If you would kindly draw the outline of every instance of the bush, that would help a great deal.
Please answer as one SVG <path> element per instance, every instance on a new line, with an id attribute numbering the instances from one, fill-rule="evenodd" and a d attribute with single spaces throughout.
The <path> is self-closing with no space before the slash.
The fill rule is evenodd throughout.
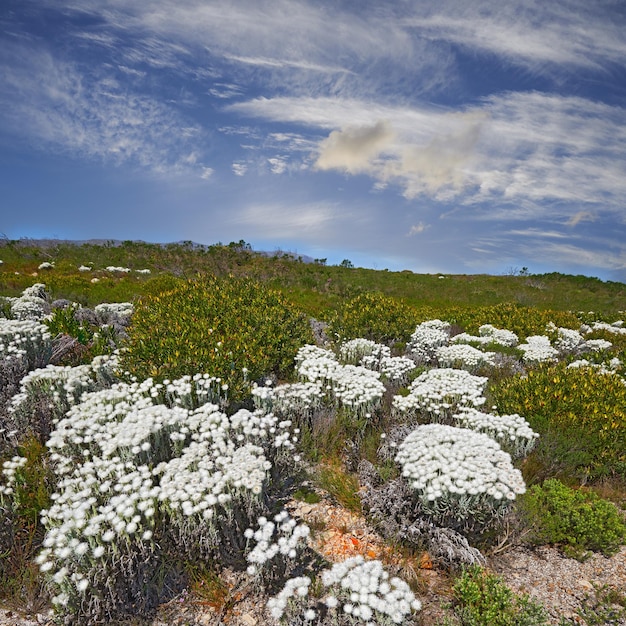
<path id="1" fill-rule="evenodd" d="M 626 388 L 621 377 L 615 374 L 603 373 L 587 368 L 568 368 L 564 363 L 551 366 L 542 366 L 528 372 L 528 376 L 519 376 L 504 381 L 490 389 L 491 397 L 501 413 L 518 413 L 525 416 L 531 427 L 541 435 L 535 453 L 536 459 L 543 468 L 539 473 L 544 477 L 555 475 L 576 480 L 583 484 L 586 479 L 595 479 L 606 476 L 626 476 Z"/>
<path id="2" fill-rule="evenodd" d="M 513 593 L 502 581 L 498 576 L 488 572 L 477 566 L 472 566 L 463 572 L 454 584 L 453 591 L 454 597 L 453 604 L 457 622 L 452 622 L 465 626 L 541 626 L 548 623 L 546 611 L 541 605 L 531 601 L 526 594 L 519 596 Z"/>
<path id="3" fill-rule="evenodd" d="M 449 322 L 458 324 L 464 328 L 466 332 L 476 334 L 480 326 L 487 324 L 514 332 L 521 339 L 529 336 L 545 334 L 546 326 L 551 322 L 560 327 L 573 328 L 580 328 L 580 321 L 573 313 L 561 311 L 545 310 L 520 305 L 513 303 L 502 303 L 491 306 L 466 309 L 458 309 L 455 314 L 445 318 Z"/>
<path id="4" fill-rule="evenodd" d="M 626 538 L 626 526 L 616 506 L 612 503 L 602 499 L 593 492 L 572 489 L 555 479 L 548 479 L 540 486 L 535 484 L 521 500 L 521 509 L 531 530 L 530 541 L 535 544 L 558 544 L 568 556 L 583 558 L 588 550 L 601 552 L 607 556 L 616 553 Z"/>
<path id="5" fill-rule="evenodd" d="M 379 293 L 366 293 L 350 300 L 342 305 L 329 322 L 328 335 L 343 341 L 356 338 L 363 338 L 390 345 L 396 342 L 407 342 L 419 322 L 429 318 L 422 317 L 416 310 L 399 300 L 385 296 Z"/>
<path id="6" fill-rule="evenodd" d="M 228 384 L 230 398 L 242 397 L 247 380 L 256 380 L 268 375 L 284 377 L 291 372 L 295 355 L 299 347 L 312 340 L 311 330 L 307 319 L 278 293 L 248 279 L 206 277 L 196 281 L 176 281 L 169 290 L 143 297 L 137 305 L 129 331 L 129 341 L 122 357 L 121 369 L 140 379 L 151 377 L 156 380 L 171 379 L 195 372 L 207 373 L 219 377 Z"/>

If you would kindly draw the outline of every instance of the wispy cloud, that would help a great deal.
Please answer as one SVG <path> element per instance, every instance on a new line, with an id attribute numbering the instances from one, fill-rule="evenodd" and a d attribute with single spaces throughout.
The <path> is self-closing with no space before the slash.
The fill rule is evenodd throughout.
<path id="1" fill-rule="evenodd" d="M 579 211 L 568 219 L 566 223 L 569 226 L 573 227 L 584 221 L 591 221 L 591 222 L 595 221 L 596 217 L 594 214 L 588 211 Z"/>
<path id="2" fill-rule="evenodd" d="M 422 233 L 426 231 L 429 227 L 429 225 L 422 223 L 424 222 L 419 222 L 419 223 L 411 226 L 408 233 L 407 232 L 407 236 L 411 237 Z"/>
<path id="3" fill-rule="evenodd" d="M 342 220 L 334 205 L 319 203 L 291 206 L 279 203 L 271 204 L 252 204 L 233 214 L 231 222 L 247 228 L 255 233 L 255 238 L 275 240 L 279 238 L 289 238 L 304 241 L 318 240 L 320 236 L 327 236 Z"/>
<path id="4" fill-rule="evenodd" d="M 32 49 L 27 53 L 22 49 L 8 50 L 5 46 L 3 72 L 0 90 L 1 115 L 0 123 L 5 134 L 27 141 L 37 149 L 65 153 L 73 157 L 84 157 L 118 165 L 125 165 L 164 175 L 194 174 L 201 176 L 205 167 L 198 151 L 203 135 L 201 127 L 184 119 L 173 109 L 162 102 L 137 94 L 130 93 L 112 76 L 103 70 L 99 75 L 84 75 L 75 64 L 61 61 L 45 51 Z"/>
<path id="5" fill-rule="evenodd" d="M 495 209 L 527 219 L 546 210 L 544 201 L 553 202 L 554 218 L 563 221 L 582 210 L 582 206 L 602 203 L 608 210 L 621 211 L 626 191 L 626 157 L 622 148 L 626 143 L 626 109 L 576 97 L 532 93 L 507 93 L 491 97 L 460 112 L 425 106 L 391 106 L 375 101 L 329 98 L 261 98 L 233 104 L 230 110 L 267 120 L 298 123 L 319 133 L 330 132 L 319 144 L 318 167 L 342 169 L 347 172 L 366 172 L 378 182 L 398 184 L 408 198 L 424 195 L 443 201 L 455 198 L 466 206 L 490 201 Z M 376 164 L 371 158 L 384 149 L 387 158 Z"/>
<path id="6" fill-rule="evenodd" d="M 412 16 L 405 19 L 404 24 L 415 30 L 417 35 L 462 46 L 472 52 L 480 51 L 492 54 L 510 63 L 524 66 L 536 72 L 562 72 L 567 68 L 591 68 L 605 71 L 607 64 L 622 65 L 626 54 L 626 47 L 621 26 L 613 20 L 615 3 L 600 0 L 592 6 L 579 0 L 567 0 L 551 3 L 528 2 L 524 3 L 503 3 L 492 0 L 468 3 L 454 0 L 440 3 L 427 14 L 417 8 Z"/>

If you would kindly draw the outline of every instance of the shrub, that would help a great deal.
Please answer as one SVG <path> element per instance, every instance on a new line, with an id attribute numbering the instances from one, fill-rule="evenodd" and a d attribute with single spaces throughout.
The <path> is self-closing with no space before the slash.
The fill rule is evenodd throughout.
<path id="1" fill-rule="evenodd" d="M 306 317 L 299 312 L 278 293 L 248 279 L 206 277 L 199 280 L 174 283 L 172 289 L 143 297 L 137 305 L 130 328 L 128 345 L 122 356 L 122 369 L 141 379 L 151 377 L 157 380 L 176 378 L 192 372 L 206 372 L 228 383 L 230 398 L 242 397 L 247 380 L 254 380 L 272 374 L 283 378 L 292 370 L 294 357 L 299 347 L 312 339 L 310 327 Z"/>
<path id="2" fill-rule="evenodd" d="M 496 305 L 484 307 L 477 307 L 469 309 L 458 309 L 455 315 L 445 318 L 450 322 L 463 326 L 468 333 L 477 333 L 480 327 L 487 324 L 514 332 L 520 338 L 525 338 L 532 335 L 540 335 L 545 333 L 546 326 L 551 322 L 561 327 L 579 329 L 580 321 L 573 313 L 561 311 L 545 310 L 520 305 L 513 303 L 502 303 Z"/>
<path id="3" fill-rule="evenodd" d="M 455 623 L 464 626 L 541 626 L 548 623 L 547 613 L 541 605 L 531 601 L 526 594 L 519 596 L 513 593 L 503 582 L 500 577 L 476 566 L 472 566 L 464 571 L 456 581 L 453 588 L 453 604 L 455 615 L 457 619 Z"/>
<path id="4" fill-rule="evenodd" d="M 601 372 L 588 368 L 568 368 L 564 363 L 551 366 L 542 366 L 528 372 L 527 376 L 519 376 L 503 381 L 489 390 L 499 412 L 518 413 L 525 416 L 531 427 L 541 435 L 536 451 L 539 462 L 545 466 L 544 472 L 570 477 L 581 481 L 615 475 L 626 476 L 626 388 L 621 377 L 615 374 Z"/>
<path id="5" fill-rule="evenodd" d="M 477 526 L 486 527 L 504 515 L 517 495 L 525 492 L 525 485 L 520 471 L 512 467 L 510 455 L 504 452 L 496 441 L 487 435 L 467 429 L 438 424 L 429 424 L 416 427 L 399 446 L 395 460 L 402 468 L 402 476 L 412 487 L 423 511 L 438 525 L 473 532 Z"/>
<path id="6" fill-rule="evenodd" d="M 385 296 L 379 293 L 367 293 L 358 296 L 341 305 L 336 313 L 330 318 L 328 334 L 342 341 L 357 338 L 364 338 L 386 344 L 408 341 L 418 322 L 422 321 L 420 314 L 414 309 L 399 300 Z"/>
<path id="7" fill-rule="evenodd" d="M 602 499 L 593 492 L 572 489 L 555 479 L 548 479 L 541 485 L 534 485 L 521 500 L 521 509 L 532 531 L 529 540 L 535 544 L 558 544 L 566 554 L 578 558 L 584 557 L 587 551 L 598 551 L 608 556 L 618 551 L 620 546 L 626 539 L 626 525 L 614 503 Z"/>

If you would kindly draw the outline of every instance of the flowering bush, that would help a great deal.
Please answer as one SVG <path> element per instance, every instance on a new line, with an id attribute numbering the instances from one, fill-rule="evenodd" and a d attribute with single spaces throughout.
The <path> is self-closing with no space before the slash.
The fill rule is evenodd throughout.
<path id="1" fill-rule="evenodd" d="M 31 320 L 36 321 L 41 319 L 50 309 L 44 284 L 40 283 L 37 283 L 25 289 L 20 297 L 11 299 L 11 314 L 14 319 L 19 320 Z"/>
<path id="2" fill-rule="evenodd" d="M 9 320 L 0 318 L 0 359 L 15 359 L 24 361 L 28 368 L 42 367 L 47 364 L 51 356 L 52 344 L 50 333 L 45 325 L 33 320 Z"/>
<path id="3" fill-rule="evenodd" d="M 490 392 L 499 412 L 523 414 L 532 428 L 541 434 L 534 456 L 543 464 L 545 474 L 576 477 L 581 481 L 602 476 L 620 475 L 626 477 L 626 386 L 622 377 L 614 373 L 606 373 L 590 368 L 568 368 L 565 362 L 550 366 L 545 365 L 529 371 L 526 376 L 516 376 L 491 387 Z"/>
<path id="4" fill-rule="evenodd" d="M 291 577 L 296 569 L 303 569 L 306 565 L 303 553 L 307 546 L 306 539 L 309 535 L 311 529 L 305 524 L 298 524 L 284 509 L 271 520 L 263 516 L 258 519 L 256 530 L 249 528 L 243 534 L 249 542 L 254 542 L 254 547 L 246 554 L 246 560 L 250 564 L 247 569 L 248 575 L 262 578 L 263 586 L 268 586 L 271 582 Z"/>
<path id="5" fill-rule="evenodd" d="M 377 293 L 365 293 L 340 305 L 338 309 L 331 317 L 329 321 L 329 334 L 341 341 L 361 337 L 389 345 L 395 342 L 407 342 L 414 327 L 423 317 L 414 309 L 404 303 L 400 300 Z"/>
<path id="6" fill-rule="evenodd" d="M 486 377 L 475 376 L 463 370 L 448 368 L 434 368 L 419 375 L 411 384 L 407 396 L 398 395 L 394 396 L 392 405 L 395 412 L 400 415 L 438 422 L 449 422 L 453 413 L 461 407 L 478 407 L 484 404 L 486 400 L 483 394 L 487 381 Z"/>
<path id="7" fill-rule="evenodd" d="M 473 430 L 490 436 L 507 452 L 514 458 L 521 458 L 527 456 L 533 448 L 539 435 L 531 429 L 527 421 L 518 414 L 508 415 L 495 415 L 481 412 L 474 408 L 464 407 L 459 412 L 452 416 L 456 426 Z"/>
<path id="8" fill-rule="evenodd" d="M 131 269 L 126 267 L 116 266 L 108 266 L 104 269 L 109 272 L 114 273 L 130 273 Z"/>
<path id="9" fill-rule="evenodd" d="M 435 357 L 440 367 L 457 367 L 472 372 L 476 371 L 482 366 L 495 364 L 495 353 L 482 351 L 469 345 L 457 344 L 459 345 L 440 346 L 435 352 Z"/>
<path id="10" fill-rule="evenodd" d="M 307 318 L 300 313 L 277 292 L 247 279 L 220 279 L 208 277 L 198 281 L 191 282 L 176 281 L 166 291 L 145 297 L 137 304 L 129 334 L 127 349 L 122 354 L 122 368 L 141 379 L 151 377 L 158 379 L 179 377 L 193 371 L 209 371 L 229 385 L 229 398 L 240 399 L 249 393 L 249 382 L 263 379 L 269 375 L 285 378 L 293 368 L 293 359 L 299 347 L 311 340 L 311 330 Z"/>
<path id="11" fill-rule="evenodd" d="M 489 340 L 489 342 L 505 346 L 513 347 L 517 345 L 519 341 L 518 336 L 513 332 L 509 330 L 496 328 L 491 324 L 485 324 L 480 326 L 478 330 L 480 336 Z"/>
<path id="12" fill-rule="evenodd" d="M 408 373 L 415 369 L 416 365 L 412 359 L 405 357 L 391 357 L 391 349 L 387 346 L 362 338 L 358 338 L 342 343 L 339 350 L 339 359 L 345 363 L 358 365 L 380 372 L 384 379 L 397 383 L 406 381 Z"/>
<path id="13" fill-rule="evenodd" d="M 412 335 L 407 345 L 407 350 L 418 363 L 430 363 L 434 358 L 438 348 L 447 345 L 450 339 L 450 324 L 437 319 L 424 322 L 418 325 Z"/>
<path id="14" fill-rule="evenodd" d="M 408 435 L 400 445 L 395 459 L 402 469 L 402 476 L 413 488 L 424 512 L 433 518 L 439 525 L 463 527 L 468 523 L 486 526 L 494 519 L 502 516 L 516 496 L 525 492 L 525 484 L 520 472 L 512 466 L 510 455 L 503 451 L 495 440 L 487 435 L 467 429 L 438 424 L 420 425 Z"/>
<path id="15" fill-rule="evenodd" d="M 552 347 L 548 336 L 543 335 L 527 336 L 526 342 L 517 346 L 523 353 L 523 360 L 527 363 L 536 363 L 556 361 L 559 353 L 557 349 Z"/>
<path id="16" fill-rule="evenodd" d="M 421 609 L 421 603 L 415 596 L 406 582 L 397 577 L 391 577 L 385 570 L 381 562 L 377 560 L 365 561 L 360 555 L 335 564 L 321 573 L 321 583 L 327 592 L 322 601 L 312 605 L 306 600 L 311 583 L 310 578 L 303 576 L 288 580 L 285 586 L 277 596 L 269 600 L 268 607 L 273 618 L 287 624 L 328 624 L 376 626 L 378 624 L 402 624 L 410 617 L 411 613 Z"/>
<path id="17" fill-rule="evenodd" d="M 198 375 L 169 382 L 116 383 L 112 388 L 85 394 L 57 424 L 48 441 L 57 486 L 49 509 L 41 512 L 46 534 L 38 562 L 58 591 L 54 601 L 62 612 L 93 620 L 106 615 L 121 615 L 135 603 L 155 601 L 155 592 L 146 593 L 147 575 L 164 557 L 165 546 L 173 545 L 178 552 L 196 558 L 242 559 L 245 542 L 242 531 L 250 525 L 250 516 L 262 508 L 262 499 L 274 478 L 285 474 L 293 464 L 294 437 L 290 422 L 262 412 L 251 412 L 243 409 L 228 417 L 215 403 L 223 392 L 219 379 Z"/>
<path id="18" fill-rule="evenodd" d="M 379 406 L 382 397 L 385 391 L 385 386 L 380 380 L 380 373 L 361 366 L 349 365 L 342 365 L 337 361 L 333 352 L 311 345 L 306 345 L 299 350 L 296 356 L 296 369 L 299 376 L 310 383 L 318 384 L 327 394 L 326 398 L 328 402 L 333 403 L 359 415 L 369 413 Z"/>

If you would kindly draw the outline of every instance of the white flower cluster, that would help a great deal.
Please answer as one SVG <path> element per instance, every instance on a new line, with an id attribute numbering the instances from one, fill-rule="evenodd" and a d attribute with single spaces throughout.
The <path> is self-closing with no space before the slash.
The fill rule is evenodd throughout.
<path id="1" fill-rule="evenodd" d="M 600 374 L 615 374 L 624 366 L 619 358 L 615 357 L 607 363 L 595 363 L 591 362 L 586 359 L 580 359 L 573 361 L 566 366 L 569 368 L 589 368 Z M 622 379 L 625 385 L 626 384 L 626 380 Z"/>
<path id="2" fill-rule="evenodd" d="M 370 412 L 374 407 L 378 406 L 385 391 L 385 387 L 380 378 L 380 373 L 360 366 L 350 365 L 343 365 L 338 362 L 333 352 L 311 345 L 307 345 L 299 349 L 296 358 L 296 369 L 301 378 L 310 382 L 319 384 L 327 395 L 328 399 L 353 411 L 358 414 Z"/>
<path id="3" fill-rule="evenodd" d="M 395 624 L 401 624 L 410 613 L 421 609 L 421 603 L 414 595 L 406 582 L 397 577 L 390 577 L 379 560 L 365 561 L 362 556 L 356 556 L 339 563 L 334 564 L 331 569 L 322 572 L 321 578 L 324 587 L 330 587 L 332 592 L 326 597 L 325 602 L 330 609 L 336 607 L 355 619 L 355 623 L 373 626 L 378 623 L 384 623 L 389 619 Z"/>
<path id="4" fill-rule="evenodd" d="M 17 417 L 22 416 L 27 421 L 32 411 L 32 404 L 45 399 L 48 403 L 49 408 L 53 410 L 59 418 L 73 405 L 79 402 L 84 392 L 111 386 L 115 378 L 115 371 L 119 363 L 118 355 L 103 355 L 97 357 L 89 364 L 74 367 L 49 365 L 29 372 L 20 382 L 20 392 L 13 397 L 9 406 L 9 412 Z"/>
<path id="5" fill-rule="evenodd" d="M 465 344 L 455 344 L 438 348 L 435 353 L 435 357 L 438 362 L 440 367 L 457 367 L 472 372 L 485 365 L 495 365 L 495 353 L 491 352 L 486 352 Z"/>
<path id="6" fill-rule="evenodd" d="M 490 324 L 484 324 L 479 329 L 479 336 L 488 338 L 490 342 L 505 346 L 513 347 L 517 345 L 519 341 L 518 336 L 512 331 L 505 329 L 499 329 Z"/>
<path id="7" fill-rule="evenodd" d="M 453 418 L 456 426 L 473 430 L 488 435 L 498 442 L 502 448 L 516 458 L 525 457 L 533 448 L 539 435 L 533 431 L 528 422 L 518 414 L 504 415 L 495 415 L 481 412 L 474 408 L 462 408 Z"/>
<path id="8" fill-rule="evenodd" d="M 410 339 L 407 345 L 407 350 L 415 359 L 418 363 L 428 363 L 434 358 L 437 348 L 448 344 L 450 337 L 450 323 L 436 319 L 421 323 L 417 326 Z"/>
<path id="9" fill-rule="evenodd" d="M 48 311 L 48 304 L 46 298 L 45 285 L 41 283 L 36 283 L 30 287 L 25 289 L 20 297 L 10 299 L 11 303 L 11 315 L 17 320 L 29 320 L 36 321 L 41 320 Z"/>
<path id="10" fill-rule="evenodd" d="M 613 344 L 607 340 L 601 339 L 587 339 L 584 344 L 585 350 L 588 351 L 597 352 L 607 350 L 611 348 Z"/>
<path id="11" fill-rule="evenodd" d="M 557 336 L 553 346 L 562 354 L 569 354 L 578 353 L 583 351 L 585 342 L 584 338 L 580 332 L 574 329 L 558 327 L 552 323 L 549 323 L 546 330 L 556 332 Z"/>
<path id="12" fill-rule="evenodd" d="M 198 375 L 160 384 L 151 380 L 130 384 L 118 383 L 110 389 L 85 394 L 81 403 L 72 407 L 51 434 L 48 444 L 58 481 L 52 507 L 41 515 L 47 532 L 39 562 L 43 571 L 57 570 L 52 579 L 66 592 L 83 593 L 82 580 L 88 579 L 90 569 L 100 567 L 100 559 L 115 559 L 117 542 L 151 542 L 155 513 L 169 518 L 182 539 L 197 540 L 200 535 L 208 550 L 219 541 L 220 524 L 216 520 L 216 513 L 228 511 L 239 502 L 248 507 L 259 499 L 274 459 L 290 457 L 295 443 L 290 421 L 260 412 L 241 410 L 229 417 L 214 404 L 201 402 L 209 395 L 217 379 Z M 170 405 L 158 404 L 165 398 Z"/>
<path id="13" fill-rule="evenodd" d="M 408 373 L 415 369 L 416 365 L 412 359 L 405 357 L 391 357 L 391 349 L 387 346 L 362 338 L 358 338 L 343 343 L 339 350 L 339 357 L 344 363 L 358 365 L 374 371 L 379 371 L 384 379 L 397 382 L 404 381 Z"/>
<path id="14" fill-rule="evenodd" d="M 527 363 L 534 363 L 554 361 L 558 358 L 558 350 L 551 346 L 549 337 L 542 335 L 534 335 L 526 338 L 526 342 L 517 346 L 523 353 L 523 361 Z"/>
<path id="15" fill-rule="evenodd" d="M 127 273 L 131 272 L 131 269 L 126 267 L 114 266 L 108 266 L 104 269 L 109 272 L 116 273 Z"/>
<path id="16" fill-rule="evenodd" d="M 0 317 L 0 358 L 24 358 L 31 364 L 37 361 L 37 356 L 48 352 L 51 348 L 51 334 L 46 326 L 34 320 L 8 320 Z"/>
<path id="17" fill-rule="evenodd" d="M 111 316 L 128 317 L 132 316 L 134 309 L 133 303 L 123 302 L 121 303 L 102 303 L 95 306 L 94 311 L 103 322 L 107 322 Z"/>
<path id="18" fill-rule="evenodd" d="M 339 348 L 339 357 L 343 363 L 356 365 L 360 364 L 361 360 L 364 356 L 375 356 L 379 357 L 385 355 L 390 357 L 390 351 L 388 347 L 370 340 L 363 338 L 356 338 L 342 343 Z"/>
<path id="19" fill-rule="evenodd" d="M 274 388 L 270 386 L 253 386 L 251 393 L 256 407 L 276 414 L 285 415 L 294 413 L 298 415 L 305 414 L 319 407 L 324 396 L 321 384 L 314 382 L 305 382 L 280 385 Z"/>
<path id="20" fill-rule="evenodd" d="M 365 561 L 362 556 L 356 556 L 335 564 L 321 573 L 321 583 L 329 592 L 322 601 L 330 612 L 334 613 L 334 624 L 340 615 L 354 625 L 373 626 L 392 623 L 400 624 L 414 611 L 421 610 L 421 603 L 415 596 L 406 582 L 397 577 L 391 577 L 378 560 Z M 267 605 L 273 618 L 279 620 L 289 617 L 289 609 L 298 610 L 296 600 L 306 598 L 312 581 L 307 577 L 297 577 L 289 580 L 279 594 L 269 600 Z M 305 622 L 315 620 L 317 614 L 315 610 L 309 608 L 304 610 L 302 617 Z"/>
<path id="21" fill-rule="evenodd" d="M 18 456 L 14 456 L 9 460 L 5 461 L 2 465 L 2 474 L 5 476 L 4 485 L 0 484 L 0 502 L 2 502 L 4 496 L 10 496 L 13 492 L 13 486 L 15 482 L 17 470 L 22 467 L 27 463 L 27 458 Z"/>
<path id="22" fill-rule="evenodd" d="M 624 322 L 620 320 L 611 324 L 603 322 L 595 322 L 591 325 L 592 330 L 602 330 L 610 332 L 616 334 L 626 334 L 626 327 L 623 326 Z"/>
<path id="23" fill-rule="evenodd" d="M 137 274 L 147 275 L 151 274 L 151 270 L 147 268 L 143 269 L 139 269 L 135 270 Z"/>
<path id="24" fill-rule="evenodd" d="M 78 267 L 79 272 L 87 272 L 92 270 L 92 268 L 90 266 L 82 265 Z"/>
<path id="25" fill-rule="evenodd" d="M 56 266 L 54 262 L 42 262 L 38 267 L 39 270 L 45 270 L 52 269 Z"/>
<path id="26" fill-rule="evenodd" d="M 458 519 L 464 519 L 474 514 L 484 503 L 498 507 L 498 502 L 506 502 L 525 492 L 525 484 L 520 471 L 513 467 L 510 455 L 503 451 L 495 440 L 487 435 L 467 429 L 438 424 L 420 425 L 408 435 L 398 448 L 396 460 L 402 467 L 402 474 L 416 491 L 426 511 L 436 515 L 452 514 Z"/>
<path id="27" fill-rule="evenodd" d="M 475 343 L 480 345 L 495 344 L 505 346 L 516 346 L 519 341 L 518 337 L 514 332 L 504 329 L 499 329 L 490 324 L 484 324 L 479 329 L 479 335 L 477 336 L 466 333 L 459 333 L 451 338 L 451 343 L 463 343 L 471 344 Z"/>
<path id="28" fill-rule="evenodd" d="M 478 407 L 484 404 L 486 400 L 483 394 L 488 378 L 473 375 L 464 370 L 448 368 L 434 368 L 419 375 L 411 384 L 407 396 L 397 395 L 393 397 L 392 407 L 396 412 L 412 416 L 423 415 L 431 421 L 447 421 L 453 413 L 461 407 Z"/>
<path id="29" fill-rule="evenodd" d="M 257 573 L 259 568 L 263 568 L 278 555 L 291 559 L 296 559 L 299 550 L 310 533 L 309 527 L 305 524 L 299 524 L 285 511 L 281 511 L 272 521 L 264 517 L 258 518 L 258 527 L 256 531 L 250 528 L 245 531 L 244 536 L 249 540 L 253 539 L 256 545 L 246 557 L 250 565 L 247 569 L 248 574 L 253 575 Z"/>
<path id="30" fill-rule="evenodd" d="M 311 578 L 304 576 L 288 579 L 283 589 L 278 593 L 278 595 L 269 599 L 267 605 L 271 615 L 274 619 L 279 620 L 283 617 L 291 598 L 303 598 L 307 596 L 311 582 Z M 312 614 L 311 619 L 315 619 L 315 614 Z"/>

